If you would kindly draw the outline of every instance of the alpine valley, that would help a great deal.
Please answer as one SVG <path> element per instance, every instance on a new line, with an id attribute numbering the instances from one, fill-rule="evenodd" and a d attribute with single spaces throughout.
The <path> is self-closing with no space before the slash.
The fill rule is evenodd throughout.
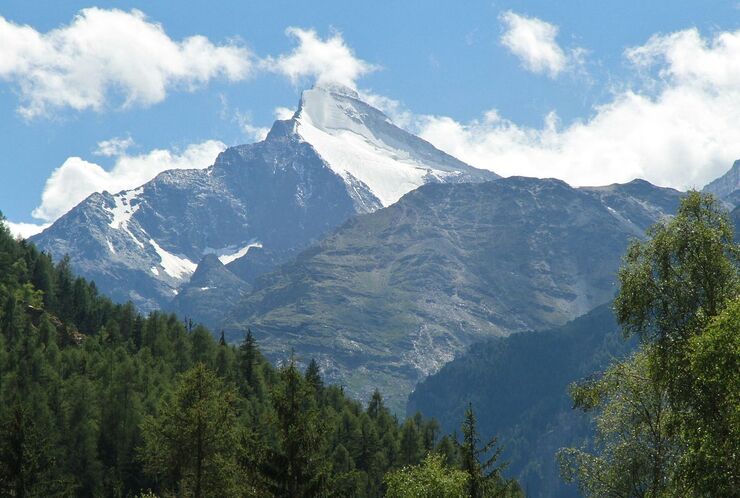
<path id="1" fill-rule="evenodd" d="M 561 447 L 589 442 L 594 433 L 585 416 L 571 410 L 567 384 L 604 369 L 615 358 L 626 357 L 637 345 L 622 340 L 609 304 L 617 292 L 617 271 L 630 241 L 644 238 L 650 225 L 672 218 L 685 194 L 638 179 L 625 184 L 575 188 L 560 180 L 519 177 L 502 178 L 490 171 L 476 169 L 402 129 L 350 89 L 339 86 L 317 86 L 304 92 L 293 118 L 275 122 L 264 141 L 227 148 L 208 168 L 166 171 L 134 190 L 94 193 L 31 240 L 58 261 L 65 256 L 75 272 L 91 280 L 114 301 L 133 303 L 142 312 L 169 311 L 188 322 L 201 322 L 233 344 L 241 342 L 249 329 L 264 355 L 276 365 L 295 358 L 302 367 L 314 359 L 325 380 L 364 402 L 378 389 L 393 413 L 412 415 L 417 411 L 437 419 L 446 433 L 454 432 L 468 402 L 483 414 L 481 429 L 506 441 L 504 456 L 511 462 L 510 472 L 533 496 L 566 497 L 576 493 L 559 479 L 555 453 Z M 740 225 L 740 161 L 727 174 L 706 186 L 732 213 L 733 222 Z"/>
<path id="2" fill-rule="evenodd" d="M 131 301 L 143 312 L 164 308 L 217 330 L 225 329 L 228 340 L 239 341 L 250 327 L 265 353 L 276 362 L 285 359 L 293 349 L 301 363 L 315 358 L 329 381 L 343 385 L 350 394 L 366 400 L 377 387 L 400 414 L 413 387 L 480 339 L 559 326 L 612 299 L 615 291 L 615 273 L 629 239 L 642 237 L 647 227 L 675 211 L 682 193 L 640 181 L 603 187 L 573 188 L 558 179 L 500 178 L 494 173 L 471 167 L 394 125 L 388 117 L 347 88 L 333 85 L 305 90 L 293 118 L 275 123 L 264 141 L 228 148 L 204 169 L 167 171 L 136 189 L 115 193 L 94 193 L 31 241 L 58 259 L 67 254 L 75 271 L 95 282 L 100 290 L 119 302 Z"/>

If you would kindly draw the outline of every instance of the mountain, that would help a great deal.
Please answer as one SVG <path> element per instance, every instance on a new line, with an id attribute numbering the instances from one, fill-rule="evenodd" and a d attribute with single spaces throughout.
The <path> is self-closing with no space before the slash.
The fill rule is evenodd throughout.
<path id="1" fill-rule="evenodd" d="M 195 317 L 198 321 L 206 323 L 219 323 L 222 318 L 223 310 L 232 308 L 239 302 L 242 296 L 251 290 L 251 286 L 228 269 L 216 254 L 207 254 L 200 262 L 188 283 L 181 287 L 177 295 L 167 307 L 181 317 Z"/>
<path id="2" fill-rule="evenodd" d="M 704 187 L 703 191 L 714 194 L 721 199 L 733 207 L 740 205 L 740 160 L 736 160 L 733 164 L 730 170 L 722 176 L 714 180 Z"/>
<path id="3" fill-rule="evenodd" d="M 74 270 L 95 281 L 101 290 L 118 301 L 132 300 L 142 311 L 181 306 L 199 300 L 197 289 L 210 286 L 204 302 L 194 306 L 200 310 L 215 302 L 209 294 L 234 290 L 232 278 L 220 292 L 214 286 L 187 285 L 204 255 L 215 254 L 237 278 L 250 285 L 255 278 L 286 261 L 355 214 L 371 212 L 392 203 L 407 192 L 427 182 L 475 182 L 498 178 L 494 173 L 475 169 L 393 125 L 382 112 L 363 102 L 354 91 L 337 86 L 315 88 L 303 92 L 298 110 L 290 120 L 276 121 L 264 142 L 227 148 L 207 169 L 167 171 L 138 188 L 113 194 L 106 192 L 93 194 L 31 240 L 57 258 L 69 253 Z M 188 296 L 170 304 L 181 290 L 188 290 Z M 197 316 L 206 322 L 211 317 Z"/>
<path id="4" fill-rule="evenodd" d="M 558 180 L 515 177 L 477 184 L 429 184 L 411 192 L 386 209 L 353 218 L 321 242 L 298 255 L 296 260 L 256 280 L 254 290 L 239 303 L 226 328 L 235 341 L 250 326 L 265 352 L 277 360 L 293 348 L 305 362 L 314 357 L 332 382 L 343 384 L 354 395 L 366 399 L 375 387 L 385 393 L 398 411 L 417 382 L 482 338 L 560 325 L 610 300 L 615 292 L 615 274 L 629 239 L 642 236 L 646 227 L 676 210 L 681 193 L 674 190 L 655 187 L 643 181 L 604 187 L 575 189 Z"/>
<path id="5" fill-rule="evenodd" d="M 555 454 L 561 447 L 572 446 L 580 447 L 592 434 L 592 428 L 584 413 L 574 410 L 567 389 L 569 384 L 603 370 L 616 358 L 624 357 L 636 348 L 636 340 L 624 341 L 608 303 L 565 325 L 541 332 L 524 332 L 503 338 L 494 338 L 471 346 L 469 350 L 420 383 L 409 397 L 408 414 L 419 411 L 438 420 L 444 433 L 458 429 L 469 401 L 478 414 L 479 428 L 485 438 L 497 436 L 504 446 L 503 459 L 510 462 L 508 472 L 518 480 L 529 496 L 545 498 L 579 497 L 576 486 L 567 485 L 560 479 Z"/>

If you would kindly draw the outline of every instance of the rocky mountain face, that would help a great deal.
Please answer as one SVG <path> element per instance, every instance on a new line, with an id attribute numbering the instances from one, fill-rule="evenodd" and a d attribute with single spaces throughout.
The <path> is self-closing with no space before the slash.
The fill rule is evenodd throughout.
<path id="1" fill-rule="evenodd" d="M 568 385 L 604 370 L 612 361 L 626 356 L 638 346 L 635 338 L 625 342 L 609 304 L 605 304 L 579 318 L 560 327 L 544 331 L 519 333 L 503 338 L 494 338 L 475 344 L 466 352 L 420 383 L 410 397 L 407 412 L 413 415 L 417 410 L 440 421 L 443 433 L 458 430 L 469 402 L 479 416 L 479 429 L 484 438 L 495 436 L 505 445 L 503 459 L 510 463 L 507 472 L 517 478 L 529 495 L 544 498 L 574 498 L 580 495 L 574 485 L 566 485 L 560 477 L 556 454 L 563 447 L 579 447 L 594 434 L 588 417 L 574 408 L 568 393 Z"/>
<path id="2" fill-rule="evenodd" d="M 740 204 L 740 160 L 736 160 L 733 164 L 730 170 L 722 176 L 714 180 L 705 186 L 703 191 L 714 194 L 719 198 L 726 202 L 729 206 L 734 208 Z"/>
<path id="3" fill-rule="evenodd" d="M 575 189 L 560 181 L 516 177 L 478 184 L 429 184 L 411 192 L 390 207 L 351 219 L 327 238 L 298 255 L 296 260 L 257 280 L 253 291 L 237 306 L 227 328 L 235 339 L 249 325 L 266 353 L 280 360 L 293 348 L 305 362 L 315 357 L 331 381 L 342 384 L 354 395 L 365 399 L 376 386 L 389 398 L 395 409 L 401 410 L 414 385 L 479 339 L 560 325 L 613 298 L 616 272 L 629 239 L 642 236 L 646 227 L 676 210 L 681 193 L 639 181 L 606 187 Z"/>
<path id="4" fill-rule="evenodd" d="M 299 109 L 291 120 L 276 122 L 265 141 L 229 148 L 217 157 L 214 164 L 206 169 L 166 171 L 139 188 L 114 194 L 96 192 L 32 240 L 41 248 L 58 257 L 68 253 L 77 273 L 94 280 L 103 292 L 120 301 L 131 300 L 143 311 L 161 308 L 185 311 L 199 321 L 211 322 L 231 302 L 226 296 L 240 297 L 258 276 L 275 268 L 357 213 L 370 212 L 396 201 L 401 195 L 427 182 L 474 182 L 497 178 L 494 173 L 478 170 L 438 150 L 426 142 L 394 126 L 383 113 L 358 99 L 357 94 L 347 88 L 332 87 L 307 90 L 302 96 Z M 195 272 L 203 259 L 208 268 Z M 214 256 L 227 268 L 216 267 Z M 208 286 L 200 281 L 211 273 Z M 221 303 L 215 313 L 210 306 Z"/>

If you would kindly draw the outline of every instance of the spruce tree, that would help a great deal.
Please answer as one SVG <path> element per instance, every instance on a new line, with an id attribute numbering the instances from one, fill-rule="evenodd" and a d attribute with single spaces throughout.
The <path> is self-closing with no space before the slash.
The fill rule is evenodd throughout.
<path id="1" fill-rule="evenodd" d="M 240 362 L 242 375 L 248 386 L 254 386 L 254 372 L 258 351 L 256 342 L 250 328 L 248 328 L 243 343 L 239 346 L 240 356 Z"/>
<path id="2" fill-rule="evenodd" d="M 469 404 L 465 414 L 462 426 L 463 441 L 458 446 L 462 470 L 468 475 L 467 483 L 468 497 L 473 498 L 504 497 L 509 495 L 513 482 L 506 482 L 501 473 L 507 464 L 498 462 L 503 449 L 495 437 L 482 444 L 480 435 L 478 432 L 476 418 L 471 404 Z"/>

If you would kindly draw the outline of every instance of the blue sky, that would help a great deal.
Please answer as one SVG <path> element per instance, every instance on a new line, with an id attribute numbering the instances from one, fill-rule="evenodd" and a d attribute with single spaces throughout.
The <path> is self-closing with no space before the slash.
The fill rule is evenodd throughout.
<path id="1" fill-rule="evenodd" d="M 121 175 L 134 168 L 138 179 L 153 162 L 185 167 L 191 162 L 205 162 L 223 146 L 254 141 L 274 121 L 277 107 L 295 108 L 301 91 L 318 78 L 339 78 L 381 104 L 393 119 L 469 163 L 508 175 L 558 176 L 573 184 L 604 183 L 642 176 L 660 184 L 683 188 L 700 185 L 728 168 L 733 158 L 740 157 L 740 134 L 730 125 L 740 123 L 740 96 L 732 89 L 740 86 L 740 11 L 736 1 L 485 1 L 477 1 L 270 2 L 97 2 L 98 20 L 84 10 L 89 2 L 37 2 L 4 0 L 0 14 L 0 146 L 4 153 L 0 191 L 0 209 L 12 222 L 49 222 L 65 210 L 65 193 L 79 182 L 114 187 L 122 183 L 111 182 L 104 173 L 118 167 Z M 115 25 L 135 17 L 143 27 L 161 24 L 165 41 L 181 49 L 174 65 L 153 36 L 151 49 L 131 54 L 131 64 L 108 64 L 108 55 L 126 51 L 126 41 L 116 40 Z M 130 67 L 147 61 L 163 73 L 161 95 Z M 65 170 L 66 177 L 47 184 L 51 174 L 71 158 L 81 158 Z M 185 40 L 195 35 L 204 35 L 207 48 L 184 49 Z M 69 77 L 70 68 L 56 65 L 64 57 L 89 72 Z M 290 26 L 302 30 L 307 40 L 285 33 Z M 102 73 L 108 79 L 97 87 L 86 87 Z M 324 57 L 336 49 L 343 57 Z M 216 55 L 224 60 L 209 68 Z M 197 65 L 187 58 L 204 57 Z"/>

